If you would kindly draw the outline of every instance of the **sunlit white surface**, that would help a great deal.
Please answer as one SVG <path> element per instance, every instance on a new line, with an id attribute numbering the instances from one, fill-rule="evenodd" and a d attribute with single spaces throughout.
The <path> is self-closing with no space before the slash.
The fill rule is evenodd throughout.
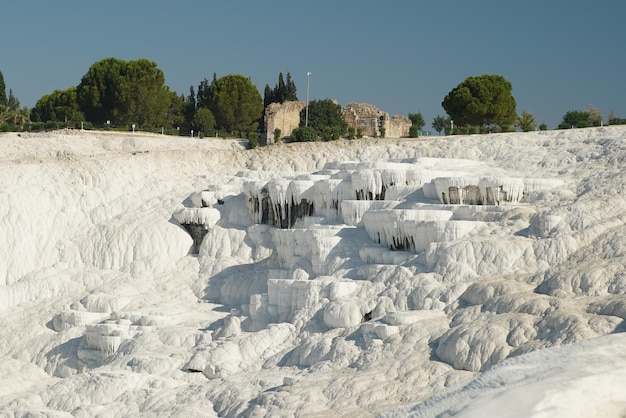
<path id="1" fill-rule="evenodd" d="M 237 141 L 183 139 L 155 136 L 68 131 L 43 134 L 0 134 L 0 411 L 15 415 L 74 416 L 373 416 L 379 414 L 394 416 L 624 416 L 625 390 L 623 321 L 626 317 L 625 232 L 626 127 L 606 127 L 593 129 L 403 140 L 392 139 L 280 145 L 251 151 Z M 195 254 L 189 224 L 202 232 Z"/>

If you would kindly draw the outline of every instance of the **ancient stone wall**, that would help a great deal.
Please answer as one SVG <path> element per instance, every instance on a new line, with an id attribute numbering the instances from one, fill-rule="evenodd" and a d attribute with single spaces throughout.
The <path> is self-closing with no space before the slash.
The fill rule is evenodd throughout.
<path id="1" fill-rule="evenodd" d="M 407 118 L 401 115 L 397 115 L 390 118 L 388 113 L 382 111 L 372 104 L 360 103 L 352 103 L 347 105 L 343 109 L 344 119 L 348 125 L 353 127 L 357 130 L 361 128 L 363 135 L 377 137 L 381 136 L 381 129 L 384 128 L 386 137 L 403 137 L 409 135 L 409 128 L 412 122 Z"/>
<path id="2" fill-rule="evenodd" d="M 305 108 L 306 104 L 305 102 L 295 101 L 288 101 L 283 103 L 273 103 L 266 107 L 264 118 L 266 128 L 267 140 L 267 144 L 273 144 L 274 132 L 276 128 L 280 129 L 281 133 L 281 138 L 290 136 L 292 131 L 300 125 L 300 112 Z"/>
<path id="3" fill-rule="evenodd" d="M 400 115 L 390 117 L 388 113 L 382 111 L 372 104 L 362 103 L 352 103 L 342 108 L 344 118 L 348 126 L 354 127 L 355 131 L 361 128 L 363 136 L 380 137 L 382 128 L 385 128 L 385 137 L 408 137 L 411 122 L 407 117 Z M 281 130 L 281 138 L 289 137 L 294 129 L 300 125 L 300 112 L 306 107 L 306 102 L 294 101 L 289 101 L 282 103 L 272 103 L 266 108 L 264 117 L 267 137 L 266 144 L 272 144 L 276 127 Z"/>
<path id="4" fill-rule="evenodd" d="M 385 128 L 386 130 L 386 137 L 405 137 L 409 136 L 409 128 L 411 127 L 412 123 L 408 118 L 402 115 L 396 115 L 386 120 Z"/>

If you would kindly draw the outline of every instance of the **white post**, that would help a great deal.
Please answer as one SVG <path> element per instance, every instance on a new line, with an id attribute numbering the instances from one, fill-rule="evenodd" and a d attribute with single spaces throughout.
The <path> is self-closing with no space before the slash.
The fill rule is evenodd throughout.
<path id="1" fill-rule="evenodd" d="M 309 97 L 309 80 L 311 73 L 312 72 L 307 72 L 307 86 L 306 103 L 305 122 L 305 126 L 308 126 L 308 117 Z"/>
<path id="2" fill-rule="evenodd" d="M 134 134 L 135 130 L 135 124 L 132 124 L 132 131 Z"/>
<path id="3" fill-rule="evenodd" d="M 191 130 L 191 138 L 195 137 L 194 136 L 194 132 L 195 131 Z"/>

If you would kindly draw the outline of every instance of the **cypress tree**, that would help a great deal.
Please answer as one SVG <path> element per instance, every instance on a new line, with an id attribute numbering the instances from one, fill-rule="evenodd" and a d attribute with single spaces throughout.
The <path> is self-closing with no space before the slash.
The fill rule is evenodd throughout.
<path id="1" fill-rule="evenodd" d="M 6 93 L 6 88 L 3 75 L 1 71 L 0 74 L 0 108 L 2 108 L 6 107 L 8 103 Z"/>

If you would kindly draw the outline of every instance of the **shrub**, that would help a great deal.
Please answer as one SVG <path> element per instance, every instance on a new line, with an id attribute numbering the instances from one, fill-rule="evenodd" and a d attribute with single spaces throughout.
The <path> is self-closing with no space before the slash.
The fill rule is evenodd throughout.
<path id="1" fill-rule="evenodd" d="M 296 128 L 292 131 L 291 138 L 292 142 L 312 142 L 316 141 L 318 137 L 317 133 L 315 129 L 311 127 L 299 127 L 301 128 Z"/>
<path id="2" fill-rule="evenodd" d="M 281 129 L 277 128 L 274 131 L 274 137 L 273 135 L 274 141 L 274 143 L 276 143 L 280 140 L 281 136 Z"/>
<path id="3" fill-rule="evenodd" d="M 348 139 L 354 139 L 355 137 L 355 128 L 351 126 L 349 126 L 347 131 Z"/>

